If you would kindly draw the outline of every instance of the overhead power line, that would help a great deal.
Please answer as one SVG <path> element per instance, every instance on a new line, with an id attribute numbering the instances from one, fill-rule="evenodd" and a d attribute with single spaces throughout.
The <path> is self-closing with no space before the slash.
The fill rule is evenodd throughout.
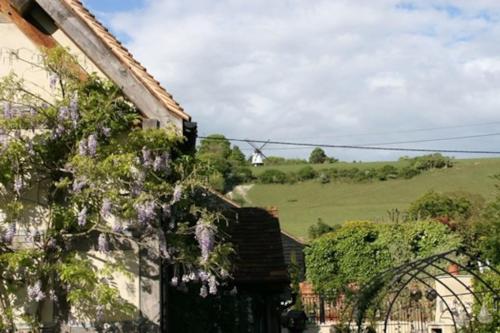
<path id="1" fill-rule="evenodd" d="M 450 137 L 442 138 L 424 139 L 404 141 L 393 141 L 389 142 L 371 143 L 354 144 L 354 146 L 377 146 L 390 145 L 401 144 L 418 143 L 431 142 L 444 141 L 459 140 L 475 138 L 489 137 L 496 136 L 500 136 L 500 132 L 498 133 L 493 133 L 463 136 Z M 310 148 L 308 147 L 288 147 L 284 148 L 274 147 L 270 147 L 265 150 L 278 150 L 301 149 Z"/>
<path id="2" fill-rule="evenodd" d="M 372 146 L 389 145 L 400 144 L 417 143 L 430 142 L 445 141 L 458 140 L 474 138 L 488 137 L 495 136 L 499 136 L 500 132 L 498 133 L 493 133 L 483 134 L 464 136 L 449 137 L 443 138 L 424 139 L 416 140 L 405 141 L 387 142 L 377 143 L 359 144 L 359 146 Z"/>
<path id="3" fill-rule="evenodd" d="M 381 132 L 370 132 L 349 134 L 331 135 L 326 135 L 320 136 L 326 138 L 345 138 L 350 137 L 373 136 L 381 136 L 396 134 L 400 134 L 420 132 L 434 131 L 441 130 L 454 129 L 485 126 L 499 125 L 500 121 L 493 121 L 491 122 L 477 123 L 460 125 L 444 126 L 437 127 L 419 128 L 413 129 L 393 130 L 389 130 Z M 298 139 L 300 140 L 313 138 L 311 137 L 302 137 L 293 139 Z M 286 138 L 287 140 L 292 138 Z M 319 136 L 313 137 L 315 138 Z"/>
<path id="4" fill-rule="evenodd" d="M 327 144 L 315 143 L 293 142 L 278 141 L 254 139 L 225 138 L 214 138 L 203 136 L 197 136 L 201 139 L 207 139 L 217 141 L 226 140 L 234 142 L 242 142 L 263 143 L 273 144 L 285 146 L 308 147 L 317 147 L 330 148 L 347 149 L 370 150 L 393 151 L 422 152 L 430 152 L 453 153 L 476 154 L 500 154 L 500 151 L 478 150 L 463 150 L 441 149 L 428 149 L 418 148 L 396 147 L 365 146 L 359 145 L 341 145 Z"/>

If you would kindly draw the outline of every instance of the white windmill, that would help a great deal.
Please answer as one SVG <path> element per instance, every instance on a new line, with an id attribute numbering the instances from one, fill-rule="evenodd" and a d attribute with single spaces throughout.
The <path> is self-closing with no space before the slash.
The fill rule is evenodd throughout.
<path id="1" fill-rule="evenodd" d="M 269 141 L 270 140 L 267 141 L 258 148 L 255 144 L 248 140 L 247 139 L 247 143 L 253 147 L 254 151 L 252 155 L 251 162 L 253 166 L 260 166 L 264 164 L 264 159 L 267 157 L 262 153 L 262 149 L 266 146 Z"/>

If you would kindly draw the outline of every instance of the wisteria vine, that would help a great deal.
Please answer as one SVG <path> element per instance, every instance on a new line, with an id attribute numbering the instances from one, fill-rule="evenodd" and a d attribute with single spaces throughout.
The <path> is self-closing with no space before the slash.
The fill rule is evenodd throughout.
<path id="1" fill-rule="evenodd" d="M 88 243 L 89 249 L 111 257 L 126 242 L 132 241 L 139 248 L 147 250 L 149 257 L 169 263 L 173 269 L 170 285 L 185 290 L 189 284 L 197 287 L 202 298 L 216 293 L 229 277 L 231 246 L 223 238 L 224 217 L 204 205 L 204 167 L 180 150 L 183 139 L 174 128 L 144 130 L 140 128 L 140 114 L 115 86 L 93 75 L 83 75 L 73 57 L 64 50 L 56 49 L 47 53 L 44 66 L 48 76 L 51 98 L 45 98 L 26 89 L 23 80 L 11 74 L 0 82 L 0 98 L 2 110 L 0 117 L 0 329 L 15 327 L 18 305 L 25 302 L 20 316 L 37 328 L 41 317 L 40 307 L 47 300 L 53 301 L 61 321 L 75 313 L 86 315 L 99 313 L 97 320 L 120 311 L 132 312 L 131 305 L 125 302 L 90 261 L 82 257 L 75 244 Z"/>

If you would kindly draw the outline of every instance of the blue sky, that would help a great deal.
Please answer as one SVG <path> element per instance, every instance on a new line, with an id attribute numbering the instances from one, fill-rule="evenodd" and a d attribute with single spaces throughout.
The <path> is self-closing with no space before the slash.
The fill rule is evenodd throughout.
<path id="1" fill-rule="evenodd" d="M 125 11 L 130 10 L 136 8 L 140 8 L 144 6 L 145 1 L 141 0 L 83 0 L 84 4 L 90 9 L 95 12 L 96 11 L 110 13 L 115 13 L 121 11 Z"/>
<path id="2" fill-rule="evenodd" d="M 335 144 L 359 144 L 479 135 L 500 132 L 500 0 L 421 0 L 417 1 L 385 0 L 252 0 L 84 0 L 85 4 L 113 31 L 198 123 L 200 134 L 222 133 L 230 137 L 300 141 Z M 409 148 L 427 148 L 485 150 L 499 150 L 500 135 L 486 138 L 407 144 Z M 401 153 L 371 152 L 332 150 L 330 154 L 345 160 L 396 159 Z M 305 157 L 310 150 L 283 149 L 271 145 L 268 154 Z"/>
<path id="3" fill-rule="evenodd" d="M 145 0 L 84 0 L 82 1 L 89 10 L 99 18 L 99 20 L 112 30 L 114 29 L 110 26 L 109 21 L 112 17 L 118 13 L 131 11 L 139 9 L 145 7 Z M 127 43 L 129 39 L 127 35 L 120 32 L 114 31 L 116 35 L 123 43 Z"/>

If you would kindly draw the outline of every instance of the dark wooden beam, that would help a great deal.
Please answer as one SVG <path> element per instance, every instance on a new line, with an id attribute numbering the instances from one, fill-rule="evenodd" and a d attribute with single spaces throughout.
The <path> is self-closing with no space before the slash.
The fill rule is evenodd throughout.
<path id="1" fill-rule="evenodd" d="M 57 45 L 55 41 L 52 37 L 45 34 L 29 22 L 22 17 L 20 13 L 13 6 L 8 0 L 0 0 L 0 12 L 4 13 L 35 45 L 40 46 L 46 48 L 51 48 Z"/>
<path id="2" fill-rule="evenodd" d="M 14 7 L 21 16 L 24 16 L 25 13 L 30 10 L 33 4 L 34 4 L 34 0 L 10 0 L 12 7 Z"/>
<path id="3" fill-rule="evenodd" d="M 123 63 L 113 52 L 103 40 L 66 4 L 60 0 L 35 0 L 52 18 L 58 27 L 70 38 L 105 75 L 122 89 L 126 95 L 147 118 L 159 120 L 162 127 L 172 123 L 182 131 L 182 120 L 169 111 L 165 105 L 151 93 L 142 81 L 127 67 Z"/>

